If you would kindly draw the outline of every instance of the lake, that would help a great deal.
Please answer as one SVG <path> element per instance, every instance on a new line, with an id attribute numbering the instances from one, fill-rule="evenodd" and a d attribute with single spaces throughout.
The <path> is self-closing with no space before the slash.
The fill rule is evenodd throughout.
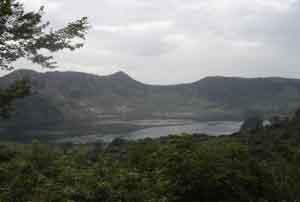
<path id="1" fill-rule="evenodd" d="M 84 136 L 66 138 L 58 140 L 57 142 L 62 143 L 69 142 L 77 144 L 82 144 L 100 142 L 98 141 L 110 142 L 117 138 L 119 138 L 131 140 L 135 140 L 147 138 L 157 138 L 166 136 L 174 134 L 180 134 L 184 133 L 193 134 L 205 134 L 213 136 L 230 135 L 234 133 L 239 131 L 242 124 L 242 122 L 228 121 L 217 121 L 203 122 L 199 122 L 188 120 L 152 120 L 154 121 L 149 120 L 145 121 L 139 121 L 131 122 L 131 124 L 135 124 L 137 125 L 143 123 L 149 123 L 149 127 L 130 132 L 125 133 L 107 134 L 88 134 Z"/>

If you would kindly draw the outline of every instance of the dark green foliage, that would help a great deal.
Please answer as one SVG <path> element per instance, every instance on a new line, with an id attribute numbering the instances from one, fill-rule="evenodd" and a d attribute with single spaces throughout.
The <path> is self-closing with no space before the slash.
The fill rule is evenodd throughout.
<path id="1" fill-rule="evenodd" d="M 44 13 L 44 8 L 42 7 L 36 12 L 29 12 L 25 11 L 23 4 L 16 0 L 0 0 L 0 68 L 3 70 L 10 70 L 15 68 L 10 64 L 21 58 L 25 58 L 44 67 L 51 68 L 56 67 L 56 63 L 51 55 L 44 55 L 46 49 L 51 53 L 65 49 L 74 50 L 83 46 L 83 44 L 78 39 L 84 40 L 88 25 L 86 16 L 60 29 L 56 30 L 49 27 L 50 23 L 49 22 L 43 23 L 42 17 Z M 18 81 L 10 88 L 5 90 L 1 89 L 0 92 L 0 116 L 7 117 L 9 112 L 12 110 L 12 102 L 17 99 L 27 95 L 28 87 L 23 81 Z"/>
<path id="2" fill-rule="evenodd" d="M 264 202 L 298 201 L 300 197 L 300 148 L 299 150 L 300 136 L 296 115 L 286 126 L 243 131 L 230 137 L 213 137 L 184 135 L 151 140 L 147 139 L 136 142 L 117 140 L 109 145 L 56 145 L 48 146 L 35 142 L 30 145 L 1 144 L 0 149 L 0 201 L 27 201 L 38 202 L 42 201 L 107 202 L 200 202 L 249 202 L 253 201 Z"/>
<path id="3" fill-rule="evenodd" d="M 87 18 L 85 17 L 69 24 L 65 27 L 57 30 L 49 29 L 50 22 L 43 23 L 42 19 L 44 12 L 44 8 L 42 7 L 36 12 L 28 12 L 24 10 L 23 4 L 16 0 L 1 0 L 0 3 L 0 67 L 3 69 L 10 69 L 14 68 L 10 64 L 20 58 L 26 58 L 33 62 L 41 65 L 45 67 L 55 67 L 56 62 L 52 61 L 53 57 L 51 55 L 45 56 L 40 50 L 47 50 L 51 52 L 55 52 L 64 49 L 74 50 L 78 48 L 82 47 L 83 43 L 74 43 L 74 39 L 85 39 L 85 34 L 88 27 Z M 52 31 L 45 31 L 50 30 Z"/>
<path id="4" fill-rule="evenodd" d="M 24 97 L 29 95 L 30 93 L 30 83 L 28 80 L 24 79 L 20 80 L 19 80 L 12 84 L 6 89 L 0 89 L 0 117 L 8 118 L 9 117 L 9 113 L 13 110 L 13 106 L 12 105 L 14 100 L 21 98 L 25 98 Z"/>
<path id="5" fill-rule="evenodd" d="M 241 130 L 255 130 L 263 128 L 263 119 L 259 116 L 253 116 L 245 120 L 241 128 Z"/>

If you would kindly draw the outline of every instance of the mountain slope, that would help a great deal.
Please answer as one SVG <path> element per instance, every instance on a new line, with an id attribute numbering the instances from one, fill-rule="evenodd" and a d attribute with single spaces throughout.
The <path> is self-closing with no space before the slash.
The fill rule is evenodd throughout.
<path id="1" fill-rule="evenodd" d="M 279 113 L 286 113 L 297 109 L 300 104 L 300 80 L 277 78 L 256 78 L 252 79 L 220 77 L 208 77 L 193 83 L 167 86 L 157 86 L 144 84 L 133 79 L 124 72 L 120 72 L 107 76 L 99 76 L 76 72 L 57 72 L 39 73 L 29 70 L 18 70 L 0 79 L 0 86 L 4 87 L 18 78 L 29 77 L 32 83 L 33 95 L 16 103 L 17 107 L 16 113 L 10 121 L 0 123 L 14 127 L 32 127 L 32 128 L 58 125 L 62 127 L 69 125 L 80 127 L 95 125 L 104 119 L 157 118 L 189 118 L 205 120 L 236 119 L 242 119 L 251 113 L 260 113 L 267 116 Z"/>

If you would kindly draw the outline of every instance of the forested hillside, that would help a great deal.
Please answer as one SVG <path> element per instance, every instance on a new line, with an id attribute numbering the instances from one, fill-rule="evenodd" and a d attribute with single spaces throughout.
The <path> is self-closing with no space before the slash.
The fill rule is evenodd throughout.
<path id="1" fill-rule="evenodd" d="M 299 166 L 300 151 L 299 147 L 300 139 L 299 129 L 300 117 L 298 113 L 292 120 L 272 127 L 242 131 L 229 137 L 220 137 L 216 138 L 205 136 L 180 135 L 152 140 L 148 139 L 135 142 L 130 142 L 119 139 L 108 145 L 99 144 L 93 145 L 43 145 L 37 142 L 28 145 L 6 144 L 1 142 L 0 151 L 0 201 L 10 201 L 19 202 L 30 201 L 34 202 L 49 201 L 63 202 L 67 201 L 82 202 L 114 201 L 135 202 L 150 201 L 173 202 L 211 202 L 220 201 L 224 202 L 259 201 L 296 201 L 300 199 L 300 173 Z"/>
<path id="2" fill-rule="evenodd" d="M 65 125 L 76 122 L 78 126 L 89 124 L 94 124 L 104 119 L 133 119 L 156 118 L 189 118 L 201 120 L 242 120 L 251 114 L 258 113 L 262 116 L 268 117 L 277 114 L 288 113 L 296 109 L 300 100 L 300 80 L 277 78 L 256 78 L 252 79 L 219 77 L 208 77 L 193 83 L 167 86 L 148 85 L 135 80 L 123 72 L 119 72 L 108 76 L 99 76 L 76 72 L 58 72 L 40 73 L 28 70 L 18 70 L 0 79 L 0 87 L 4 88 L 7 84 L 24 77 L 30 79 L 33 93 L 25 99 L 17 102 L 16 113 L 8 124 L 19 127 L 32 125 L 36 128 L 40 126 L 60 124 Z"/>

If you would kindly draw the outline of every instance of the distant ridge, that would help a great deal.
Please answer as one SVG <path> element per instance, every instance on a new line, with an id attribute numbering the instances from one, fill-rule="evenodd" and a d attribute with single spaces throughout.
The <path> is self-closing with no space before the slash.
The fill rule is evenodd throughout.
<path id="1" fill-rule="evenodd" d="M 128 74 L 122 71 L 119 71 L 110 75 L 107 76 L 113 78 L 118 79 L 125 79 L 123 78 L 128 79 L 132 79 Z"/>
<path id="2" fill-rule="evenodd" d="M 0 124 L 11 127 L 46 127 L 58 124 L 62 127 L 69 125 L 80 127 L 84 125 L 96 125 L 107 119 L 137 119 L 160 118 L 188 118 L 202 120 L 241 120 L 253 113 L 258 113 L 266 117 L 276 114 L 285 113 L 296 110 L 300 105 L 300 80 L 296 79 L 274 78 L 250 78 L 228 77 L 208 77 L 192 83 L 165 86 L 145 84 L 135 80 L 127 74 L 121 71 L 110 75 L 102 76 L 77 72 L 54 72 L 40 73 L 30 70 L 16 70 L 0 79 L 0 87 L 4 87 L 15 80 L 26 76 L 31 78 L 32 87 L 35 94 L 17 103 L 17 110 L 12 120 Z"/>
<path id="3" fill-rule="evenodd" d="M 17 69 L 6 75 L 1 77 L 0 78 L 5 78 L 6 76 L 11 77 L 25 77 L 35 75 L 43 75 L 47 74 L 52 75 L 71 75 L 76 76 L 74 75 L 90 77 L 103 78 L 107 78 L 129 80 L 133 80 L 147 85 L 158 86 L 174 86 L 186 84 L 192 84 L 194 83 L 214 81 L 221 80 L 228 80 L 226 81 L 233 80 L 264 80 L 280 82 L 281 81 L 287 81 L 287 80 L 291 81 L 300 82 L 300 79 L 293 78 L 279 77 L 240 77 L 236 76 L 232 77 L 222 76 L 208 76 L 193 82 L 181 83 L 166 85 L 156 84 L 158 85 L 151 84 L 147 84 L 142 81 L 138 81 L 130 76 L 130 75 L 123 71 L 118 71 L 114 73 L 106 75 L 93 74 L 89 73 L 82 72 L 76 71 L 55 71 L 39 72 L 29 69 Z"/>

